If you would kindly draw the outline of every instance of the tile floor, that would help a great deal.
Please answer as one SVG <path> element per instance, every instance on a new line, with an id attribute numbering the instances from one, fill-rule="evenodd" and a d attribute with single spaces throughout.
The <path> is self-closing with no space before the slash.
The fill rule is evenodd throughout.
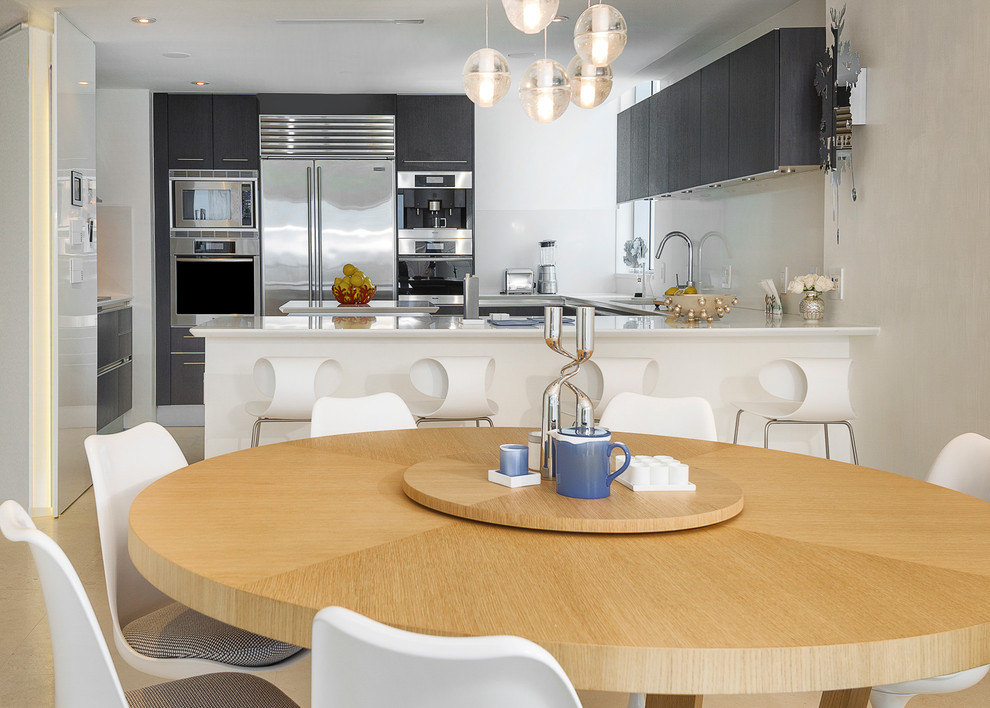
<path id="1" fill-rule="evenodd" d="M 0 537 L 0 689 L 0 706 L 14 708 L 45 708 L 55 705 L 51 654 L 45 610 L 37 575 L 29 550 L 21 544 L 10 543 Z M 161 680 L 133 670 L 117 657 L 108 630 L 110 623 L 93 497 L 89 490 L 58 519 L 44 518 L 35 520 L 40 529 L 51 535 L 63 548 L 79 574 L 103 628 L 125 691 Z M 764 696 L 713 696 L 705 699 L 705 708 L 816 708 L 820 694 L 805 693 Z M 990 682 L 989 678 L 967 691 L 939 696 L 921 696 L 912 700 L 909 708 L 975 708 L 990 705 Z M 285 669 L 265 675 L 305 708 L 309 705 L 309 679 L 312 663 L 307 659 Z M 172 432 L 191 462 L 203 458 L 202 428 L 173 428 Z M 593 692 L 581 692 L 584 708 L 624 708 L 627 696 Z"/>

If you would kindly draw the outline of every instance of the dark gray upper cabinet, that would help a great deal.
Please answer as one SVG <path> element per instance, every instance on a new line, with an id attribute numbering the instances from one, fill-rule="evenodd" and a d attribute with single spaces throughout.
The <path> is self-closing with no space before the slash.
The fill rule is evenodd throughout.
<path id="1" fill-rule="evenodd" d="M 729 57 L 725 56 L 701 70 L 701 90 L 700 147 L 701 155 L 699 184 L 711 184 L 723 179 L 728 175 L 729 133 Z"/>
<path id="2" fill-rule="evenodd" d="M 212 105 L 213 143 L 213 163 L 215 169 L 240 170 L 260 170 L 259 119 L 258 98 L 252 95 L 214 95 Z"/>
<path id="3" fill-rule="evenodd" d="M 772 31 L 658 93 L 645 102 L 651 106 L 648 125 L 636 120 L 635 106 L 630 111 L 629 156 L 617 155 L 618 182 L 621 186 L 627 163 L 632 187 L 626 194 L 618 190 L 619 201 L 675 192 L 788 167 L 815 165 L 818 161 L 818 130 L 820 103 L 814 87 L 815 67 L 825 43 L 825 28 L 797 28 Z M 642 144 L 642 130 L 648 131 L 648 185 L 645 192 L 637 188 L 637 145 Z"/>
<path id="4" fill-rule="evenodd" d="M 475 122 L 474 105 L 465 95 L 398 95 L 396 99 L 396 169 L 400 171 L 419 171 L 442 170 L 473 171 L 474 161 L 474 136 Z"/>
<path id="5" fill-rule="evenodd" d="M 258 100 L 253 95 L 169 94 L 167 98 L 169 169 L 201 170 L 212 169 L 241 170 L 258 170 L 260 163 L 258 115 Z"/>
<path id="6" fill-rule="evenodd" d="M 701 75 L 700 71 L 676 83 L 663 93 L 669 93 L 669 127 L 667 131 L 667 187 L 665 191 L 678 191 L 701 184 Z"/>
<path id="7" fill-rule="evenodd" d="M 668 190 L 668 170 L 667 165 L 669 160 L 670 94 L 661 91 L 638 105 L 648 105 L 650 118 L 648 143 L 645 147 L 649 155 L 649 177 L 648 188 L 645 194 L 638 194 L 637 198 L 663 193 Z"/>
<path id="8" fill-rule="evenodd" d="M 631 200 L 631 127 L 632 123 L 631 116 L 631 109 L 627 109 L 618 114 L 617 127 L 617 168 L 616 197 L 618 203 Z"/>
<path id="9" fill-rule="evenodd" d="M 631 198 L 636 199 L 649 196 L 650 174 L 650 125 L 651 117 L 649 101 L 641 101 L 630 108 L 631 125 L 630 158 L 630 192 Z"/>
<path id="10" fill-rule="evenodd" d="M 168 144 L 168 169 L 202 170 L 214 168 L 213 159 L 213 119 L 212 96 L 207 94 L 169 94 L 167 98 Z"/>
<path id="11" fill-rule="evenodd" d="M 729 112 L 730 116 L 729 135 L 729 179 L 771 171 L 778 165 L 778 128 L 776 119 L 780 106 L 777 65 L 779 54 L 779 34 L 774 31 L 748 44 L 729 55 Z"/>

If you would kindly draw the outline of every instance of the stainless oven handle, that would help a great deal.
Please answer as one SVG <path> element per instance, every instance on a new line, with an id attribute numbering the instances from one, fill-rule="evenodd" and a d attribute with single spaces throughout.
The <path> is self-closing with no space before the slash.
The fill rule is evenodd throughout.
<path id="1" fill-rule="evenodd" d="M 315 293 L 314 288 L 316 280 L 315 275 L 314 246 L 313 219 L 312 191 L 313 178 L 312 167 L 307 167 L 307 217 L 308 263 L 309 295 L 309 300 L 315 300 Z"/>
<path id="2" fill-rule="evenodd" d="M 472 254 L 452 254 L 448 253 L 438 254 L 400 254 L 397 255 L 399 260 L 429 260 L 438 261 L 451 260 L 472 260 Z"/>
<path id="3" fill-rule="evenodd" d="M 176 262 L 191 262 L 200 263 L 204 261 L 217 262 L 252 262 L 256 258 L 253 256 L 243 256 L 225 257 L 205 255 L 201 257 L 183 257 L 175 256 L 174 258 Z"/>
<path id="4" fill-rule="evenodd" d="M 317 165 L 316 172 L 317 177 L 316 186 L 317 208 L 317 232 L 316 236 L 317 244 L 317 275 L 316 286 L 318 290 L 316 300 L 319 304 L 323 304 L 323 277 L 322 210 L 322 168 Z"/>

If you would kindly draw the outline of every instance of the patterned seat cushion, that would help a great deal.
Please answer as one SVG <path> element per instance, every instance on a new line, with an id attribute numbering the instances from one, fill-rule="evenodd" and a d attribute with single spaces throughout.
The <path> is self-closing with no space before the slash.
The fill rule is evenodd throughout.
<path id="1" fill-rule="evenodd" d="M 299 647 L 239 629 L 194 611 L 179 603 L 173 603 L 133 621 L 123 628 L 123 636 L 134 650 L 148 657 L 167 659 L 182 658 L 206 659 L 240 667 L 257 667 L 275 664 L 301 651 Z"/>
<path id="2" fill-rule="evenodd" d="M 168 682 L 126 692 L 125 696 L 130 708 L 300 708 L 297 704 L 272 684 L 254 675 L 241 673 L 223 672 L 202 675 Z"/>

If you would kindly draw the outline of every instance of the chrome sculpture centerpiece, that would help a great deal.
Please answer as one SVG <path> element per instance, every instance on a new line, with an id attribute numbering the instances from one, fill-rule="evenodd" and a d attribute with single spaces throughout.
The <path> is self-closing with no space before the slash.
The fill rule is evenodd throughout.
<path id="1" fill-rule="evenodd" d="M 544 328 L 546 345 L 570 360 L 561 368 L 559 377 L 550 383 L 545 390 L 543 396 L 541 435 L 541 473 L 544 479 L 556 479 L 556 462 L 551 452 L 551 433 L 561 429 L 561 393 L 564 388 L 568 389 L 575 395 L 576 403 L 574 428 L 594 428 L 594 406 L 590 398 L 569 381 L 578 373 L 583 362 L 590 360 L 594 349 L 594 307 L 576 307 L 576 353 L 572 354 L 566 351 L 561 342 L 563 311 L 562 307 L 545 307 Z"/>

